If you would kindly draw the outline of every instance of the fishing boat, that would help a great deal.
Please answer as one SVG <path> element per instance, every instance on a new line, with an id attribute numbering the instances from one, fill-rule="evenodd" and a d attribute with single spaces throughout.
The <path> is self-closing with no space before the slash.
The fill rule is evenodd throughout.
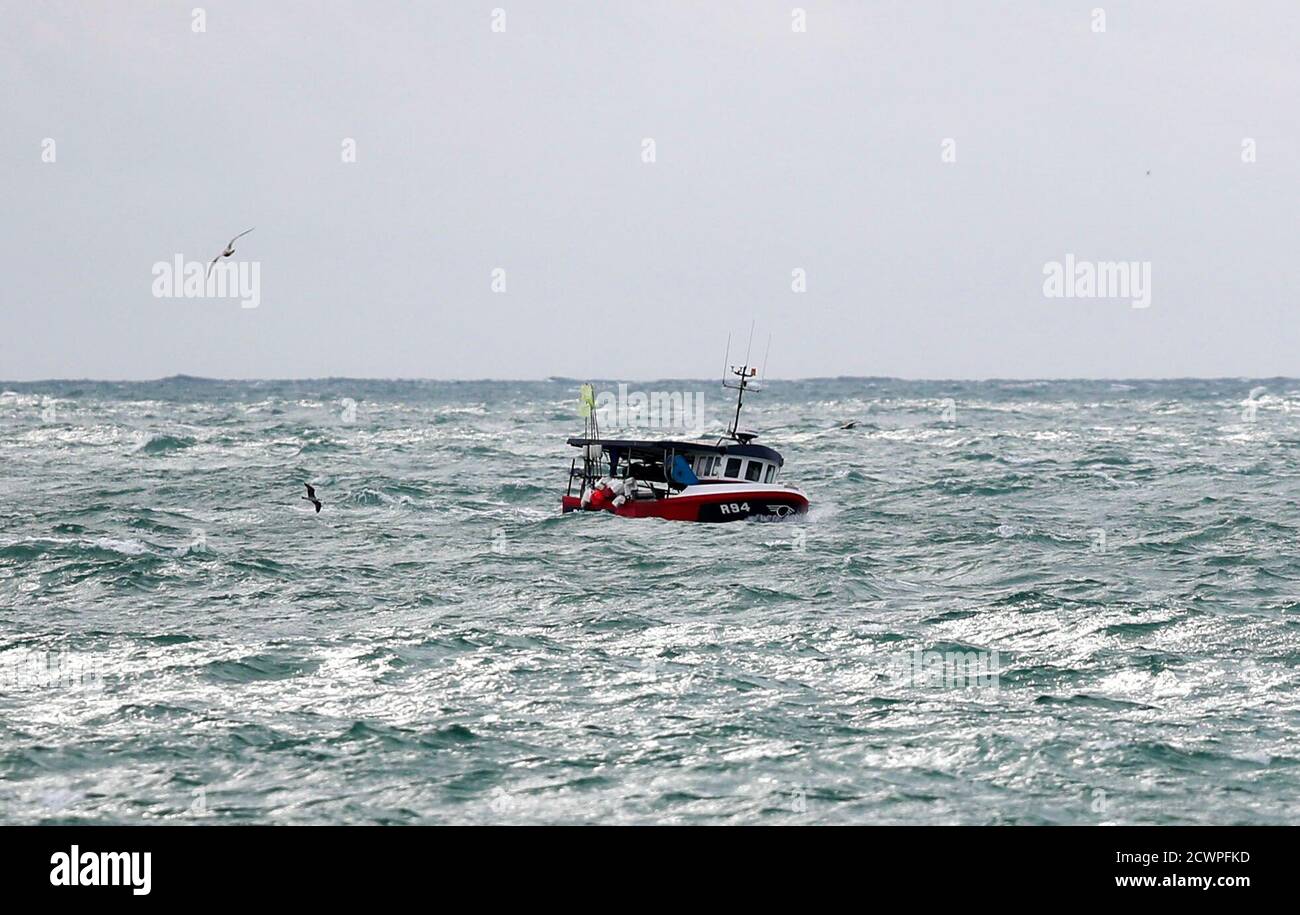
<path id="1" fill-rule="evenodd" d="M 702 522 L 767 521 L 786 519 L 805 514 L 810 504 L 799 488 L 779 480 L 785 460 L 777 450 L 753 442 L 758 433 L 738 429 L 745 391 L 756 390 L 757 369 L 746 365 L 729 367 L 736 381 L 723 380 L 723 387 L 737 391 L 736 411 L 726 434 L 711 442 L 612 438 L 601 437 L 591 385 L 583 385 L 579 404 L 587 425 L 583 436 L 569 438 L 566 443 L 581 450 L 581 455 L 571 463 L 568 489 L 562 500 L 562 511 L 606 511 L 622 517 Z"/>

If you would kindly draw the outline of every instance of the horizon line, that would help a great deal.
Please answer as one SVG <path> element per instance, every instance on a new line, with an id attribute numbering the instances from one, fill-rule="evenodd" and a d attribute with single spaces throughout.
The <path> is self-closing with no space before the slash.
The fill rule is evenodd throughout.
<path id="1" fill-rule="evenodd" d="M 0 379 L 0 386 L 83 383 L 104 384 L 142 384 L 182 381 L 218 383 L 367 382 L 381 381 L 394 382 L 463 384 L 476 383 L 585 383 L 581 377 L 555 375 L 523 378 L 400 376 L 356 376 L 344 375 L 265 377 L 223 377 L 192 375 L 180 373 L 156 378 L 94 378 L 90 377 L 44 378 L 26 380 Z M 814 376 L 764 378 L 763 382 L 874 381 L 970 383 L 991 382 L 1109 382 L 1114 383 L 1192 381 L 1203 382 L 1224 381 L 1300 381 L 1300 376 L 1272 375 L 1263 376 L 1233 375 L 1198 376 L 1188 375 L 1146 376 L 1033 376 L 933 377 L 878 375 L 818 375 Z M 610 377 L 590 376 L 584 381 L 621 382 L 675 381 L 722 383 L 721 379 L 679 376 Z"/>

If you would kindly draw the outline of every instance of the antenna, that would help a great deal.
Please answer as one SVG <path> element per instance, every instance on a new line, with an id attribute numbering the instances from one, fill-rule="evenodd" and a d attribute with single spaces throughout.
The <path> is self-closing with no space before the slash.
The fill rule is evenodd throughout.
<path id="1" fill-rule="evenodd" d="M 745 390 L 761 390 L 760 385 L 751 381 L 758 375 L 758 370 L 750 366 L 750 352 L 752 348 L 753 322 L 751 322 L 751 328 L 745 361 L 742 366 L 729 365 L 729 352 L 730 336 L 729 334 L 727 354 L 728 370 L 724 372 L 722 387 L 737 390 L 737 404 L 732 423 L 727 432 L 727 436 L 743 443 L 750 441 L 755 434 L 739 432 L 738 424 Z M 737 381 L 728 381 L 726 377 L 728 373 L 737 377 Z"/>

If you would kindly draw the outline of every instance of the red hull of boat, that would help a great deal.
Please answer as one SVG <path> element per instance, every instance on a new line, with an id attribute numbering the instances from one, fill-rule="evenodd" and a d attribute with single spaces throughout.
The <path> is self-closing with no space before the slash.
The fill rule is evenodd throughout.
<path id="1" fill-rule="evenodd" d="M 684 494 L 660 499 L 640 499 L 627 502 L 617 508 L 593 509 L 610 511 L 622 517 L 655 517 L 670 520 L 701 522 L 722 522 L 752 519 L 763 520 L 776 520 L 806 513 L 809 505 L 808 500 L 800 493 L 787 489 L 774 488 L 770 490 L 738 492 L 734 494 L 714 493 L 695 495 Z M 565 495 L 562 499 L 562 510 L 566 512 L 583 510 L 579 498 Z"/>

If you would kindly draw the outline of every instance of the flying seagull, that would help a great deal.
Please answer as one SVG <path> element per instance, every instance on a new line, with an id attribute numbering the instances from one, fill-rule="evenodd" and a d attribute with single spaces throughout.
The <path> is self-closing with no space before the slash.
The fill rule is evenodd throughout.
<path id="1" fill-rule="evenodd" d="M 322 507 L 322 502 L 316 498 L 316 494 L 314 488 L 309 484 L 304 483 L 308 494 L 301 499 L 311 502 L 314 505 L 316 514 L 320 512 Z"/>
<path id="2" fill-rule="evenodd" d="M 252 231 L 255 227 L 240 233 L 231 239 L 223 251 L 209 263 L 207 271 L 205 274 L 205 281 L 213 266 L 220 258 L 232 256 L 235 252 L 234 245 L 235 241 Z"/>

